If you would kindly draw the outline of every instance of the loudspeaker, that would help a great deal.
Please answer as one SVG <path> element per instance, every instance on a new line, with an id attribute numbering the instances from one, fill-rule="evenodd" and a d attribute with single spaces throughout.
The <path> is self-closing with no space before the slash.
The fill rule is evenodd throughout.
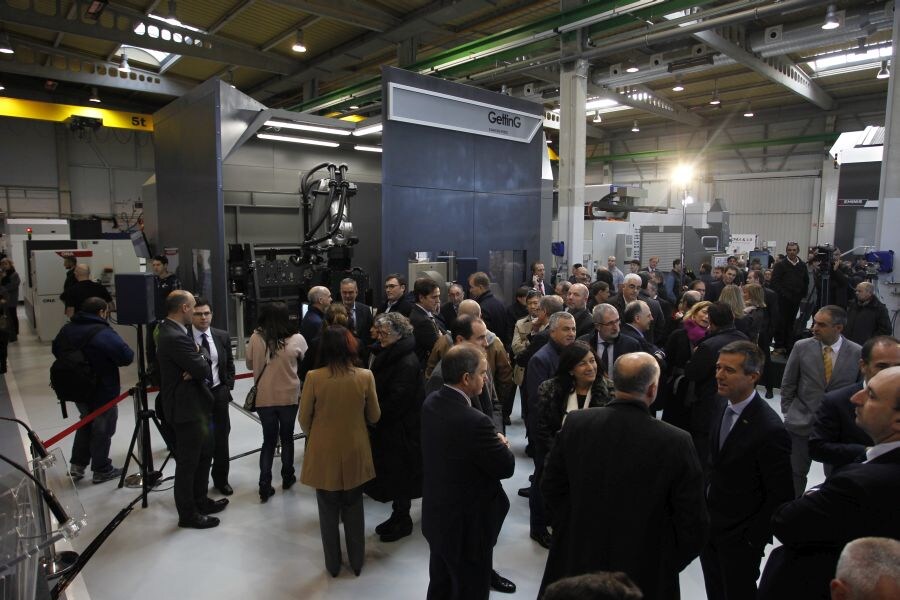
<path id="1" fill-rule="evenodd" d="M 127 273 L 115 275 L 116 300 L 117 314 L 116 318 L 118 324 L 127 325 L 149 324 L 156 321 L 156 291 L 155 278 L 152 273 Z"/>

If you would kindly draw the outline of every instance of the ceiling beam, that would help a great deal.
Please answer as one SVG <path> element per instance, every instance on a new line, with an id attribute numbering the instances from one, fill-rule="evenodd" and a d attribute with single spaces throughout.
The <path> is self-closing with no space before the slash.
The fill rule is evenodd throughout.
<path id="1" fill-rule="evenodd" d="M 9 23 L 39 28 L 44 30 L 110 41 L 219 62 L 223 62 L 281 74 L 289 73 L 296 68 L 296 61 L 262 52 L 255 48 L 217 36 L 200 33 L 145 18 L 140 12 L 108 6 L 106 10 L 114 16 L 114 21 L 119 23 L 126 19 L 125 28 L 106 27 L 100 23 L 88 24 L 79 19 L 69 21 L 64 14 L 46 15 L 32 9 L 16 9 L 5 3 L 0 3 L 0 20 Z M 174 32 L 197 42 L 191 44 L 136 34 L 133 29 L 141 22 Z"/>
<path id="2" fill-rule="evenodd" d="M 651 90 L 642 86 L 633 87 L 630 93 L 621 94 L 609 89 L 588 83 L 588 95 L 615 101 L 620 104 L 691 126 L 698 127 L 706 125 L 707 121 L 702 117 L 689 111 L 689 110 L 677 103 L 657 95 Z"/>
<path id="3" fill-rule="evenodd" d="M 177 80 L 170 77 L 158 76 L 152 73 L 137 73 L 135 78 L 119 76 L 117 71 L 110 69 L 104 69 L 105 65 L 93 65 L 98 69 L 76 71 L 35 64 L 26 64 L 15 61 L 0 61 L 0 72 L 63 81 L 91 86 L 110 88 L 126 91 L 150 93 L 173 97 L 179 97 L 187 93 L 195 87 L 195 83 L 188 83 Z M 140 75 L 144 76 L 142 81 Z"/>
<path id="4" fill-rule="evenodd" d="M 383 11 L 362 3 L 350 0 L 270 0 L 272 3 L 292 8 L 306 13 L 352 25 L 374 31 L 383 32 L 393 28 L 401 23 L 400 19 Z"/>
<path id="5" fill-rule="evenodd" d="M 771 81 L 825 110 L 831 110 L 835 105 L 835 100 L 813 81 L 798 67 L 785 57 L 773 57 L 765 59 L 759 58 L 733 42 L 725 38 L 715 31 L 707 31 L 694 32 L 693 37 Z"/>

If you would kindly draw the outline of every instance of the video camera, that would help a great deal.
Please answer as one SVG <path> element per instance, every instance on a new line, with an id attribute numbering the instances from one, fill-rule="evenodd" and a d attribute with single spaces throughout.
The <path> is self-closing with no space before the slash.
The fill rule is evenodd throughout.
<path id="1" fill-rule="evenodd" d="M 819 272 L 823 274 L 827 274 L 830 273 L 834 259 L 836 249 L 832 246 L 826 243 L 825 245 L 815 246 L 812 260 L 817 263 Z"/>

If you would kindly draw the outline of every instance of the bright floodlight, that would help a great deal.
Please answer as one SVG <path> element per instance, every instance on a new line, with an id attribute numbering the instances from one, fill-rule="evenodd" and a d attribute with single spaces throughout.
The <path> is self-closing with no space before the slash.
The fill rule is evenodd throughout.
<path id="1" fill-rule="evenodd" d="M 672 182 L 679 187 L 687 187 L 689 183 L 693 180 L 694 174 L 694 168 L 692 165 L 683 163 L 677 165 L 674 169 L 672 175 Z"/>

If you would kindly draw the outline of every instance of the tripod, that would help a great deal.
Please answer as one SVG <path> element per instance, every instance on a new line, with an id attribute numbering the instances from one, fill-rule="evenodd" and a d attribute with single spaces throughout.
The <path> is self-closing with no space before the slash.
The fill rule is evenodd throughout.
<path id="1" fill-rule="evenodd" d="M 135 398 L 139 405 L 136 422 L 130 442 L 126 459 L 119 482 L 119 488 L 126 484 L 126 476 L 130 464 L 133 459 L 140 467 L 140 472 L 127 478 L 129 487 L 142 487 L 141 502 L 142 508 L 146 508 L 148 504 L 148 491 L 161 479 L 162 471 L 172 454 L 170 451 L 160 470 L 155 470 L 153 460 L 150 437 L 150 423 L 152 422 L 169 447 L 169 441 L 163 431 L 163 427 L 154 410 L 149 409 L 146 390 L 148 381 L 145 363 L 143 325 L 137 323 L 138 371 L 138 382 L 133 391 Z M 133 448 L 140 438 L 140 460 L 135 456 Z"/>

